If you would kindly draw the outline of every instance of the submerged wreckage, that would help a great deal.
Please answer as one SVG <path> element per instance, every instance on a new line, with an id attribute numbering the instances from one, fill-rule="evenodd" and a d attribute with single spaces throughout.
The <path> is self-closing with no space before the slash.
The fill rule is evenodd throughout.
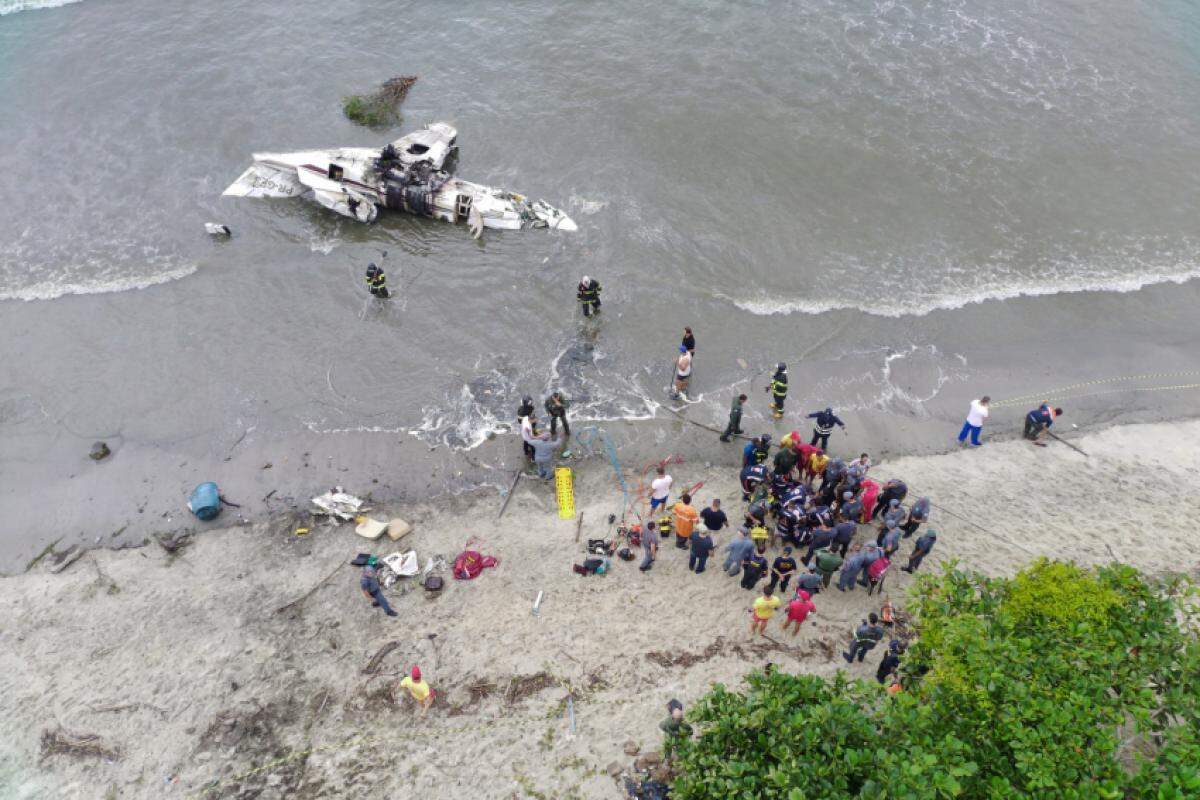
<path id="1" fill-rule="evenodd" d="M 253 164 L 222 194 L 235 197 L 274 198 L 307 197 L 344 216 L 367 223 L 375 221 L 380 208 L 401 211 L 455 223 L 466 220 L 477 238 L 484 228 L 511 229 L 542 227 L 566 231 L 577 231 L 576 223 L 562 211 L 540 200 L 532 201 L 522 195 L 455 178 L 444 166 L 456 147 L 457 129 L 442 121 L 402 137 L 382 148 L 346 148 L 280 153 L 255 153 Z"/>

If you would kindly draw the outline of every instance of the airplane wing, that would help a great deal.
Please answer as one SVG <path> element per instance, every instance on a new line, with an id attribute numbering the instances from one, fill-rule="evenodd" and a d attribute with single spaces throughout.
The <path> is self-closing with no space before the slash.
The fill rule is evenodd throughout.
<path id="1" fill-rule="evenodd" d="M 278 167 L 262 162 L 255 162 L 223 192 L 223 196 L 259 198 L 285 198 L 296 197 L 308 190 L 300 181 L 294 167 Z"/>

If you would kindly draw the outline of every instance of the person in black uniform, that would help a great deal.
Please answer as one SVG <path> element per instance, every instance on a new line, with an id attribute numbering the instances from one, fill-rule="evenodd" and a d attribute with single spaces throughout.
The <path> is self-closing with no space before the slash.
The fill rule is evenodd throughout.
<path id="1" fill-rule="evenodd" d="M 373 262 L 368 265 L 366 272 L 366 282 L 370 292 L 374 296 L 380 298 L 388 298 L 390 294 L 386 286 L 386 277 L 384 271 Z"/>
<path id="2" fill-rule="evenodd" d="M 784 404 L 788 389 L 788 380 L 786 364 L 781 362 L 778 365 L 769 389 L 773 397 L 772 407 L 773 415 L 776 419 L 782 418 L 783 414 Z"/>
<path id="3" fill-rule="evenodd" d="M 585 317 L 590 317 L 599 312 L 601 305 L 600 297 L 601 287 L 599 282 L 585 275 L 581 280 L 577 289 L 577 298 L 581 304 L 583 312 Z"/>
<path id="4" fill-rule="evenodd" d="M 532 398 L 528 395 L 523 397 L 522 402 L 518 409 L 517 414 L 518 424 L 524 417 L 529 417 L 534 436 L 538 435 L 536 420 L 533 416 L 535 409 Z M 523 449 L 527 458 L 532 459 L 534 455 L 534 448 L 527 442 L 523 441 Z"/>

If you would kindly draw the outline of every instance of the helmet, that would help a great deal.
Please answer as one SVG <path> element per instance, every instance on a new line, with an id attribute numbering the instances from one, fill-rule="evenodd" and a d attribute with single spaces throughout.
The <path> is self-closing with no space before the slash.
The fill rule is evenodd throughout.
<path id="1" fill-rule="evenodd" d="M 532 405 L 533 401 L 531 396 L 526 395 L 522 399 L 522 403 L 528 405 Z"/>
<path id="2" fill-rule="evenodd" d="M 787 367 L 786 363 L 780 361 L 777 366 L 777 371 L 782 372 L 786 371 Z"/>
<path id="3" fill-rule="evenodd" d="M 768 444 L 771 440 L 771 434 L 762 434 L 759 439 L 762 444 Z"/>
<path id="4" fill-rule="evenodd" d="M 589 276 L 584 275 L 581 280 L 581 284 L 587 285 L 591 283 L 591 280 Z"/>
<path id="5" fill-rule="evenodd" d="M 374 262 L 370 262 L 367 267 L 367 273 L 375 273 L 379 271 L 378 266 Z"/>

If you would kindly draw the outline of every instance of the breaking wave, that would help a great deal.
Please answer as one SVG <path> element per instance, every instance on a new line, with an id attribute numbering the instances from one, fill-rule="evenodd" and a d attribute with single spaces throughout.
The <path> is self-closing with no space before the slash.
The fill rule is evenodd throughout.
<path id="1" fill-rule="evenodd" d="M 0 17 L 24 11 L 55 8 L 79 2 L 81 0 L 0 0 Z"/>
<path id="2" fill-rule="evenodd" d="M 48 300 L 68 295 L 100 294 L 144 289 L 187 277 L 196 272 L 198 268 L 194 263 L 185 266 L 148 276 L 126 277 L 80 283 L 49 280 L 13 289 L 0 288 L 0 300 L 21 300 L 25 301 Z"/>
<path id="3" fill-rule="evenodd" d="M 1113 275 L 1093 278 L 1082 276 L 1061 280 L 1002 287 L 985 288 L 957 293 L 935 294 L 910 293 L 907 297 L 902 294 L 889 304 L 837 300 L 762 298 L 738 298 L 717 294 L 740 309 L 760 316 L 783 315 L 799 313 L 816 315 L 838 310 L 854 310 L 873 315 L 894 318 L 909 316 L 924 316 L 936 311 L 958 309 L 969 305 L 1010 299 L 1072 293 L 1093 292 L 1131 293 L 1152 285 L 1167 283 L 1182 284 L 1200 277 L 1200 267 L 1193 266 L 1176 273 L 1154 273 L 1126 276 Z"/>

